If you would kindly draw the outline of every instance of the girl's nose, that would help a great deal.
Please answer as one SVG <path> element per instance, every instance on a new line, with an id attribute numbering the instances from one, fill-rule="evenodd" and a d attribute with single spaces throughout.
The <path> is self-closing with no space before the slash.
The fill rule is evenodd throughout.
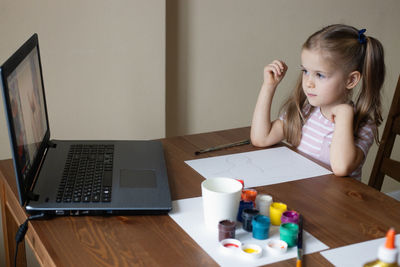
<path id="1" fill-rule="evenodd" d="M 306 83 L 307 87 L 310 88 L 314 88 L 315 86 L 315 84 L 312 78 L 313 77 L 308 77 Z"/>

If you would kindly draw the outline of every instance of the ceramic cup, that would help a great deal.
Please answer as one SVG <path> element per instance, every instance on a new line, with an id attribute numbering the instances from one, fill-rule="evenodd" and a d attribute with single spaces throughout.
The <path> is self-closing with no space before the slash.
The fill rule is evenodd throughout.
<path id="1" fill-rule="evenodd" d="M 201 183 L 202 193 L 202 197 L 204 221 L 207 228 L 211 230 L 217 231 L 219 222 L 225 220 L 236 221 L 236 217 L 238 211 L 242 188 L 242 184 L 238 181 L 234 179 L 222 177 L 214 178 L 207 179 Z"/>

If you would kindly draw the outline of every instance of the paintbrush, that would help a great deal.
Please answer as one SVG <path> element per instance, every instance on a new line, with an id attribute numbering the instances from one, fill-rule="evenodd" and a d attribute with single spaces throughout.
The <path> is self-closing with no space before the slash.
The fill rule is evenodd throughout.
<path id="1" fill-rule="evenodd" d="M 225 144 L 213 147 L 200 150 L 195 152 L 195 155 L 200 155 L 198 154 L 209 152 L 223 149 L 238 146 L 243 145 L 250 144 L 250 140 L 249 139 L 245 139 L 247 140 L 244 140 L 232 143 Z"/>
<path id="2" fill-rule="evenodd" d="M 299 228 L 297 244 L 297 258 L 296 267 L 300 267 L 302 266 L 303 248 L 303 217 L 300 213 L 299 218 L 298 224 Z"/>

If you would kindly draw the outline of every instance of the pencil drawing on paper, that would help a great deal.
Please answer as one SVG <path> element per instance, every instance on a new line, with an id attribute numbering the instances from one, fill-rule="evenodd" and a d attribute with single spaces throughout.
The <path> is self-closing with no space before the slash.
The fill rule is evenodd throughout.
<path id="1" fill-rule="evenodd" d="M 297 153 L 285 147 L 274 148 L 242 153 L 186 161 L 186 163 L 199 173 L 205 178 L 220 177 L 229 177 L 237 179 L 244 179 L 246 187 L 251 187 L 279 183 L 327 174 L 331 172 L 315 163 L 303 157 Z"/>

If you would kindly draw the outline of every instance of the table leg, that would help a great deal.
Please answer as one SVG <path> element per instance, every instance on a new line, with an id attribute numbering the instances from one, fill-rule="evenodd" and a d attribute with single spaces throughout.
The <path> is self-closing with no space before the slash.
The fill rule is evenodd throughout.
<path id="1" fill-rule="evenodd" d="M 15 235 L 17 231 L 19 226 L 11 213 L 7 204 L 6 194 L 4 184 L 0 178 L 0 193 L 2 217 L 2 224 L 3 230 L 4 244 L 6 260 L 6 266 L 14 266 L 15 248 L 16 248 Z M 22 266 L 23 267 L 27 266 L 26 259 L 25 245 L 24 242 L 20 242 L 18 250 L 17 265 L 18 267 Z"/>

